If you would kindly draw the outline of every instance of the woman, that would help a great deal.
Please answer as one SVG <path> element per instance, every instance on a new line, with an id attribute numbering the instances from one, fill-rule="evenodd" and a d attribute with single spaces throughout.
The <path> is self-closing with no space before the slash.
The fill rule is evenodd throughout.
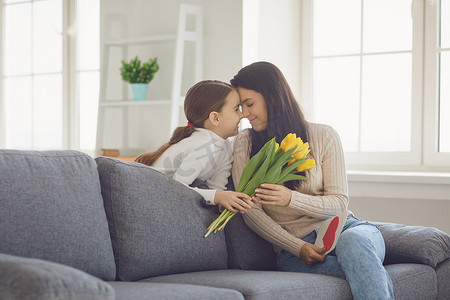
<path id="1" fill-rule="evenodd" d="M 290 181 L 284 185 L 264 184 L 256 190 L 257 202 L 244 216 L 245 222 L 251 229 L 275 246 L 279 270 L 323 274 L 342 278 L 348 280 L 354 299 L 393 299 L 392 281 L 382 264 L 385 253 L 385 245 L 381 234 L 375 225 L 360 220 L 349 214 L 342 233 L 338 240 L 335 250 L 324 256 L 326 249 L 313 245 L 317 236 L 316 230 L 323 221 L 347 210 L 348 204 L 347 182 L 343 151 L 338 134 L 329 126 L 307 122 L 282 73 L 275 65 L 265 62 L 257 62 L 241 69 L 230 82 L 238 91 L 241 101 L 243 115 L 250 121 L 252 128 L 243 131 L 236 137 L 232 171 L 233 183 L 237 186 L 244 167 L 250 157 L 257 153 L 266 142 L 275 136 L 278 142 L 289 133 L 293 132 L 305 142 L 309 142 L 312 157 L 316 162 L 316 166 L 305 174 L 309 181 Z"/>

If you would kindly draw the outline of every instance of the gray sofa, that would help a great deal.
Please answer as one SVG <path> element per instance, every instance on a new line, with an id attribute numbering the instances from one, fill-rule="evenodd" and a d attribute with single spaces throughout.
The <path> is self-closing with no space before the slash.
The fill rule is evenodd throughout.
<path id="1" fill-rule="evenodd" d="M 103 157 L 94 159 L 78 151 L 28 151 L 0 150 L 0 299 L 230 299 L 352 299 L 346 280 L 326 276 L 276 271 L 275 257 L 272 246 L 246 227 L 240 215 L 235 216 L 223 231 L 203 239 L 205 229 L 217 216 L 216 208 L 205 208 L 200 196 L 195 192 L 144 165 Z M 404 226 L 397 224 L 379 224 L 387 244 L 386 268 L 392 278 L 396 299 L 450 299 L 450 236 L 434 228 Z"/>

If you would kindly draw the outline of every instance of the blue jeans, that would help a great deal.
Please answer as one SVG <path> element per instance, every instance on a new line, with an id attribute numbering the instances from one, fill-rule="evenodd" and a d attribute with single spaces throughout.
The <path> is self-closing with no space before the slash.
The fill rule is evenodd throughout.
<path id="1" fill-rule="evenodd" d="M 311 273 L 327 275 L 346 279 L 350 286 L 352 294 L 354 299 L 394 299 L 393 292 L 392 282 L 389 275 L 384 268 L 382 264 L 384 260 L 385 252 L 385 247 L 384 240 L 380 232 L 376 226 L 368 222 L 362 221 L 351 215 L 347 219 L 334 250 L 328 254 L 324 262 L 318 263 L 311 267 L 307 266 L 300 258 L 287 251 L 283 250 L 278 253 L 278 268 L 282 271 Z M 317 236 L 316 230 L 305 236 L 302 240 L 309 243 L 314 244 Z"/>

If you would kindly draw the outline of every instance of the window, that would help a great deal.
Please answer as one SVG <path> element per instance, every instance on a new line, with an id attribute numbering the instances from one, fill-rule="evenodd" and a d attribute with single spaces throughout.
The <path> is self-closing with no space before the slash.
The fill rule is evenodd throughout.
<path id="1" fill-rule="evenodd" d="M 441 1 L 440 18 L 440 45 L 439 49 L 440 61 L 440 90 L 439 129 L 440 127 L 439 136 L 439 152 L 450 152 L 450 78 L 450 1 L 448 0 Z"/>
<path id="2" fill-rule="evenodd" d="M 83 0 L 4 0 L 2 5 L 3 15 L 2 29 L 4 42 L 1 50 L 3 54 L 2 81 L 2 121 L 4 137 L 3 146 L 7 148 L 22 149 L 94 149 L 95 140 L 99 71 L 99 1 Z M 77 19 L 84 22 L 76 22 Z"/>
<path id="3" fill-rule="evenodd" d="M 411 0 L 308 0 L 303 2 L 303 97 L 306 102 L 305 106 L 314 122 L 330 124 L 339 132 L 350 169 L 450 170 L 450 123 L 449 116 L 450 89 L 448 83 L 450 79 L 449 33 L 450 23 L 449 0 L 433 1 Z M 428 36 L 440 36 L 440 40 L 432 38 Z M 427 116 L 426 109 L 434 109 Z M 433 73 L 434 77 L 427 76 L 427 72 Z"/>
<path id="4" fill-rule="evenodd" d="M 442 1 L 424 2 L 427 4 L 426 11 L 425 41 L 424 92 L 424 127 L 425 137 L 424 161 L 426 164 L 450 166 L 450 75 L 450 0 L 440 0 Z"/>
<path id="5" fill-rule="evenodd" d="M 91 151 L 95 149 L 97 121 L 99 90 L 100 47 L 100 13 L 99 0 L 94 1 L 90 0 L 77 0 L 77 12 L 78 20 L 82 20 L 82 22 L 77 22 L 78 43 L 77 44 L 77 76 L 78 88 L 77 90 L 79 107 L 78 122 L 79 126 L 78 141 L 79 148 Z"/>

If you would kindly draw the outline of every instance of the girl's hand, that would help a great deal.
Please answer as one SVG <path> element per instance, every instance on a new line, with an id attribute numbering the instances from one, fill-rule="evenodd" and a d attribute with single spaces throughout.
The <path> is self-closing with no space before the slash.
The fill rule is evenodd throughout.
<path id="1" fill-rule="evenodd" d="M 252 198 L 244 193 L 231 191 L 216 191 L 214 201 L 217 204 L 233 212 L 245 213 L 246 210 L 251 209 L 254 203 L 252 200 Z"/>
<path id="2" fill-rule="evenodd" d="M 284 207 L 288 206 L 291 200 L 292 194 L 291 190 L 286 187 L 282 185 L 265 183 L 255 190 L 255 195 L 256 199 L 252 199 L 264 205 L 269 205 L 280 206 Z"/>
<path id="3" fill-rule="evenodd" d="M 326 247 L 320 248 L 314 245 L 309 243 L 305 243 L 300 250 L 300 256 L 303 261 L 310 267 L 319 262 L 323 262 L 326 258 L 325 251 L 326 253 Z"/>

